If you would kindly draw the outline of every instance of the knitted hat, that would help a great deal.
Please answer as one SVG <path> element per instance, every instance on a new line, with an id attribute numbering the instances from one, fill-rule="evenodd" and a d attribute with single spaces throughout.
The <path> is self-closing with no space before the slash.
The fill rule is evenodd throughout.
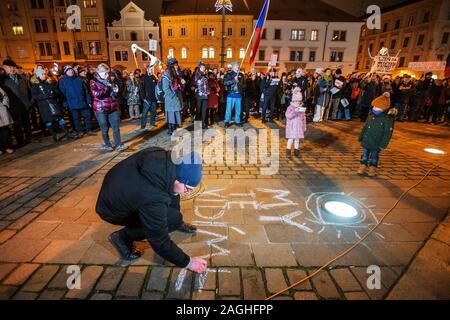
<path id="1" fill-rule="evenodd" d="M 43 66 L 39 65 L 37 65 L 34 69 L 34 75 L 38 78 L 42 77 L 41 76 L 45 74 L 45 70 Z"/>
<path id="2" fill-rule="evenodd" d="M 177 58 L 176 60 L 174 57 L 170 57 L 168 60 L 168 63 L 167 63 L 169 67 L 174 65 L 178 64 Z"/>
<path id="3" fill-rule="evenodd" d="M 376 98 L 372 101 L 372 107 L 380 109 L 384 111 L 390 108 L 390 96 L 389 92 L 385 92 L 380 96 Z"/>
<path id="4" fill-rule="evenodd" d="M 97 73 L 100 73 L 109 72 L 110 70 L 109 66 L 104 63 L 102 63 L 98 65 L 96 69 Z"/>
<path id="5" fill-rule="evenodd" d="M 16 67 L 18 67 L 16 63 L 13 60 L 7 59 L 5 60 L 4 60 L 2 64 L 5 66 Z"/>
<path id="6" fill-rule="evenodd" d="M 295 101 L 302 101 L 302 96 L 301 92 L 294 92 L 292 95 L 292 99 L 293 103 Z"/>
<path id="7" fill-rule="evenodd" d="M 336 68 L 335 74 L 342 74 L 342 71 L 339 67 L 337 70 Z"/>
<path id="8" fill-rule="evenodd" d="M 69 65 L 67 65 L 63 67 L 63 73 L 65 74 L 67 71 L 72 70 L 73 70 L 73 67 Z"/>
<path id="9" fill-rule="evenodd" d="M 202 160 L 198 153 L 192 152 L 183 156 L 180 164 L 176 165 L 176 179 L 180 182 L 185 184 L 189 186 L 196 187 L 200 182 L 202 178 Z"/>
<path id="10" fill-rule="evenodd" d="M 205 66 L 205 65 L 200 59 L 199 63 L 199 67 Z"/>

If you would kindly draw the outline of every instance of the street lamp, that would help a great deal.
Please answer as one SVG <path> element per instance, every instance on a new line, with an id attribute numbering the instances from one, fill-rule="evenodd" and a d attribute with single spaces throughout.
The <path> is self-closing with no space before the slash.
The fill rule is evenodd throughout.
<path id="1" fill-rule="evenodd" d="M 215 5 L 216 11 L 217 12 L 221 10 L 222 10 L 222 24 L 221 45 L 221 68 L 224 68 L 225 62 L 225 22 L 226 10 L 232 11 L 233 6 L 231 0 L 217 0 Z"/>

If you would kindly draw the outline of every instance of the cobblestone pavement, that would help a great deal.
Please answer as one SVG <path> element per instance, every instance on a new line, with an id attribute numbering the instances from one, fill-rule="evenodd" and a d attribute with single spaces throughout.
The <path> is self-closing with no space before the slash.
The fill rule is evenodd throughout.
<path id="1" fill-rule="evenodd" d="M 424 147 L 436 147 L 450 153 L 450 131 L 448 127 L 408 123 L 397 123 L 391 146 L 381 153 L 379 177 L 372 179 L 355 175 L 361 150 L 356 138 L 362 124 L 358 122 L 333 122 L 317 125 L 309 125 L 306 139 L 301 142 L 302 158 L 291 160 L 285 158 L 285 142 L 280 138 L 279 172 L 271 177 L 261 174 L 262 164 L 222 165 L 205 165 L 204 191 L 195 198 L 181 202 L 185 220 L 197 224 L 199 231 L 195 237 L 174 232 L 171 237 L 190 255 L 203 256 L 210 262 L 208 272 L 200 276 L 170 265 L 154 254 L 145 242 L 137 244 L 146 253 L 131 265 L 124 265 L 106 239 L 117 227 L 102 222 L 95 213 L 95 201 L 104 175 L 113 166 L 134 152 L 153 145 L 169 148 L 175 144 L 161 126 L 152 132 L 137 130 L 136 123 L 124 122 L 121 130 L 130 149 L 123 153 L 106 153 L 100 150 L 100 134 L 56 146 L 47 139 L 0 158 L 0 299 L 262 299 L 301 279 L 350 246 L 366 233 L 394 203 L 403 191 L 416 182 L 435 164 L 441 164 L 421 184 L 407 195 L 374 233 L 353 251 L 307 282 L 282 294 L 277 299 L 315 300 L 320 299 L 450 299 L 449 244 L 450 169 L 448 158 L 423 152 Z M 338 198 L 351 202 L 358 210 L 358 219 L 351 223 L 335 221 L 321 210 L 324 201 Z M 68 269 L 72 264 L 81 267 L 81 289 L 67 289 Z M 381 289 L 371 289 L 367 287 L 369 265 L 378 265 L 381 271 Z M 282 124 L 264 126 L 252 120 L 243 130 L 270 127 L 284 129 Z M 225 130 L 215 126 L 223 134 Z"/>

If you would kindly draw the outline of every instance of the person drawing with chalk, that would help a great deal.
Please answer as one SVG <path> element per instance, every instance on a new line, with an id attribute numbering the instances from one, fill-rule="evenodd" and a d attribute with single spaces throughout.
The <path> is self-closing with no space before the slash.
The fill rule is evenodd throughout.
<path id="1" fill-rule="evenodd" d="M 130 261 L 138 259 L 142 254 L 133 248 L 133 242 L 147 239 L 156 254 L 179 267 L 186 268 L 193 272 L 202 273 L 207 270 L 207 263 L 204 259 L 197 257 L 190 257 L 170 239 L 169 233 L 176 231 L 191 234 L 196 234 L 196 227 L 183 221 L 183 217 L 180 211 L 180 195 L 189 193 L 200 184 L 202 177 L 202 164 L 200 156 L 194 151 L 183 156 L 180 163 L 176 164 L 172 161 L 171 152 L 157 147 L 153 147 L 141 151 L 129 157 L 112 168 L 105 176 L 96 204 L 96 212 L 103 220 L 112 224 L 124 226 L 124 228 L 111 234 L 108 239 L 118 252 L 123 260 Z"/>

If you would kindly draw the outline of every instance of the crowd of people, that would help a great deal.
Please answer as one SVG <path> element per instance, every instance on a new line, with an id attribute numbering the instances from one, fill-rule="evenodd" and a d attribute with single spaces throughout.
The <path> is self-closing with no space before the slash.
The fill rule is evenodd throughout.
<path id="1" fill-rule="evenodd" d="M 0 71 L 0 153 L 9 153 L 36 139 L 32 131 L 41 131 L 43 135 L 51 135 L 55 142 L 65 139 L 79 139 L 86 135 L 94 135 L 93 127 L 99 125 L 106 151 L 123 151 L 128 147 L 121 142 L 120 122 L 128 118 L 142 129 L 155 129 L 158 112 L 163 112 L 169 135 L 182 125 L 184 120 L 201 121 L 204 129 L 222 120 L 226 128 L 232 125 L 242 126 L 251 116 L 263 122 L 286 121 L 286 136 L 289 148 L 294 144 L 294 154 L 298 156 L 299 139 L 303 138 L 307 117 L 314 123 L 343 120 L 349 121 L 356 119 L 365 122 L 372 112 L 374 99 L 387 91 L 390 96 L 390 107 L 397 109 L 396 121 L 415 121 L 450 124 L 450 88 L 447 80 L 433 79 L 430 71 L 417 80 L 406 74 L 394 79 L 387 75 L 353 74 L 344 76 L 341 69 L 315 69 L 313 73 L 298 69 L 288 73 L 278 74 L 277 70 L 271 69 L 265 73 L 255 72 L 243 73 L 238 62 L 232 63 L 228 69 L 210 69 L 201 61 L 194 71 L 187 69 L 182 70 L 175 58 L 169 58 L 165 70 L 149 67 L 143 72 L 139 68 L 132 72 L 112 70 L 103 63 L 94 68 L 90 66 L 84 67 L 77 64 L 67 65 L 57 72 L 51 72 L 40 64 L 35 67 L 32 74 L 25 74 L 13 60 L 5 60 Z M 113 143 L 109 136 L 109 128 L 113 129 Z M 301 123 L 291 123 L 300 119 Z"/>

